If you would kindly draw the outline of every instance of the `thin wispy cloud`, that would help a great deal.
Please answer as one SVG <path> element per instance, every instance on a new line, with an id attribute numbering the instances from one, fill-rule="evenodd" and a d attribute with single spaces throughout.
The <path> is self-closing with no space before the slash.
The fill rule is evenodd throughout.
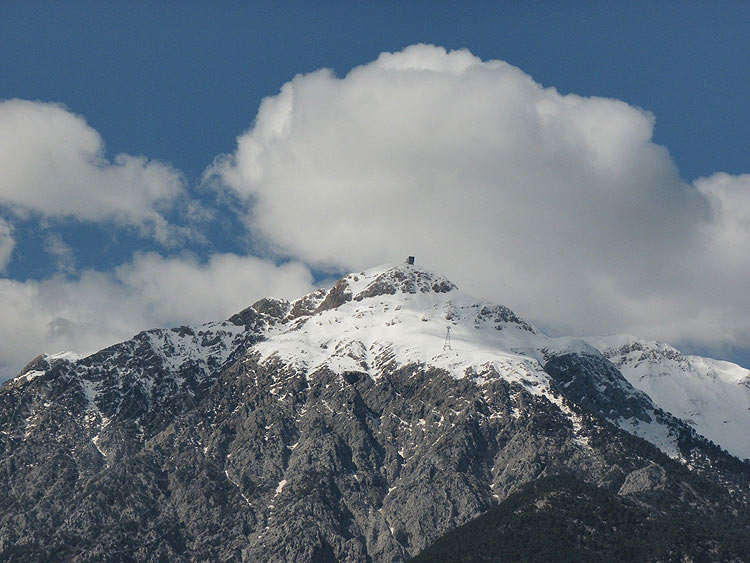
<path id="1" fill-rule="evenodd" d="M 45 241 L 45 250 L 54 260 L 56 264 L 56 271 L 60 273 L 71 275 L 75 273 L 76 268 L 75 263 L 75 254 L 73 248 L 64 242 L 61 236 L 56 233 L 49 234 Z"/>
<path id="2" fill-rule="evenodd" d="M 8 222 L 0 218 L 0 273 L 4 270 L 12 255 L 15 245 L 15 241 L 13 237 L 13 226 Z"/>

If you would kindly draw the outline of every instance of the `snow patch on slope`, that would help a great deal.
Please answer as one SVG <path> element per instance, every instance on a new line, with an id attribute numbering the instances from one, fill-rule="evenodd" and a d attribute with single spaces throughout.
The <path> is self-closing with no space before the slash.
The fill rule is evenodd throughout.
<path id="1" fill-rule="evenodd" d="M 82 358 L 83 356 L 75 352 L 71 351 L 63 351 L 52 354 L 45 355 L 45 359 L 47 359 L 51 363 L 57 360 L 67 361 L 70 362 L 74 362 Z"/>
<path id="2" fill-rule="evenodd" d="M 47 372 L 40 370 L 32 370 L 25 372 L 18 375 L 14 378 L 14 381 L 19 382 L 29 382 L 45 374 Z"/>

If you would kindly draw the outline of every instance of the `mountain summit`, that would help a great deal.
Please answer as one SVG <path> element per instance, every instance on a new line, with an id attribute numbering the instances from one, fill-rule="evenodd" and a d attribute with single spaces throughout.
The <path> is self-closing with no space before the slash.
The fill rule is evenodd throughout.
<path id="1" fill-rule="evenodd" d="M 579 338 L 550 338 L 505 307 L 469 297 L 444 277 L 412 264 L 392 264 L 345 276 L 334 285 L 291 302 L 266 297 L 228 319 L 199 326 L 151 330 L 85 358 L 68 355 L 41 356 L 0 389 L 0 430 L 5 498 L 0 501 L 0 560 L 148 561 L 237 560 L 256 561 L 405 561 L 445 533 L 496 506 L 535 480 L 563 474 L 636 504 L 645 515 L 691 513 L 705 536 L 686 555 L 701 554 L 722 539 L 699 523 L 718 517 L 743 528 L 750 469 L 633 385 L 614 362 L 622 357 Z"/>

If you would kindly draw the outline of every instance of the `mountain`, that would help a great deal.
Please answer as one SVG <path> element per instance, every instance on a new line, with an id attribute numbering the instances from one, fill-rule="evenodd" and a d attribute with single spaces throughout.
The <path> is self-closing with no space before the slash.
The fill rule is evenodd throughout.
<path id="1" fill-rule="evenodd" d="M 247 560 L 251 561 L 403 561 L 416 555 L 445 533 L 504 503 L 516 492 L 537 479 L 564 475 L 635 505 L 651 518 L 689 514 L 698 521 L 723 521 L 727 530 L 749 531 L 747 508 L 750 467 L 698 433 L 695 421 L 684 421 L 631 382 L 616 365 L 621 357 L 599 342 L 549 337 L 505 307 L 466 296 L 448 279 L 414 265 L 396 264 L 347 275 L 329 289 L 322 289 L 294 301 L 265 298 L 226 320 L 195 327 L 150 330 L 83 359 L 67 354 L 39 357 L 0 389 L 0 438 L 3 450 L 0 478 L 7 494 L 0 501 L 0 560 L 131 561 Z M 706 542 L 722 540 L 709 531 Z"/>
<path id="2" fill-rule="evenodd" d="M 750 459 L 750 441 L 747 436 L 750 425 L 750 371 L 733 363 L 683 354 L 668 344 L 640 339 L 627 335 L 586 339 L 620 370 L 623 375 L 633 386 L 647 394 L 664 409 L 685 421 L 700 434 L 720 445 L 732 454 L 743 459 Z"/>

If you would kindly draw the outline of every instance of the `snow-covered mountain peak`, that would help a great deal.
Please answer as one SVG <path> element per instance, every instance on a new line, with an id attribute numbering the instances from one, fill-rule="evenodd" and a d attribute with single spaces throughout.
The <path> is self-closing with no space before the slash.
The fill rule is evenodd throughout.
<path id="1" fill-rule="evenodd" d="M 330 290 L 320 289 L 292 302 L 287 308 L 285 322 L 336 308 L 351 301 L 361 302 L 366 299 L 387 295 L 445 293 L 456 291 L 457 287 L 445 277 L 415 265 L 405 264 L 385 264 L 357 273 L 350 273 L 339 280 Z"/>
<path id="2" fill-rule="evenodd" d="M 750 427 L 750 371 L 736 364 L 692 355 L 684 355 L 675 348 L 665 343 L 641 339 L 628 335 L 620 335 L 587 339 L 615 365 L 632 385 L 649 395 L 661 408 L 686 421 L 697 431 L 740 458 L 750 458 L 750 443 L 747 439 L 747 432 Z"/>
<path id="3" fill-rule="evenodd" d="M 607 357 L 617 365 L 623 365 L 627 364 L 636 367 L 643 365 L 650 366 L 669 364 L 670 369 L 689 370 L 689 366 L 686 358 L 679 350 L 668 344 L 656 341 L 641 339 L 629 334 L 593 338 L 589 341 Z"/>
<path id="4" fill-rule="evenodd" d="M 459 291 L 456 285 L 445 277 L 418 266 L 406 264 L 388 264 L 344 276 L 329 290 L 319 290 L 291 303 L 283 323 L 269 329 L 266 341 L 253 348 L 265 356 L 272 356 L 292 363 L 310 373 L 324 366 L 335 371 L 365 371 L 374 376 L 385 360 L 398 364 L 419 363 L 445 369 L 457 377 L 462 377 L 467 369 L 475 370 L 480 365 L 488 365 L 496 360 L 514 358 L 525 365 L 530 362 L 541 372 L 537 359 L 538 338 L 546 338 L 506 307 L 480 300 Z"/>
<path id="5" fill-rule="evenodd" d="M 443 276 L 416 265 L 402 264 L 387 264 L 356 274 L 349 274 L 344 278 L 353 295 L 353 300 L 358 301 L 370 297 L 400 293 L 414 294 L 418 293 L 449 293 L 458 289 L 455 284 Z"/>

